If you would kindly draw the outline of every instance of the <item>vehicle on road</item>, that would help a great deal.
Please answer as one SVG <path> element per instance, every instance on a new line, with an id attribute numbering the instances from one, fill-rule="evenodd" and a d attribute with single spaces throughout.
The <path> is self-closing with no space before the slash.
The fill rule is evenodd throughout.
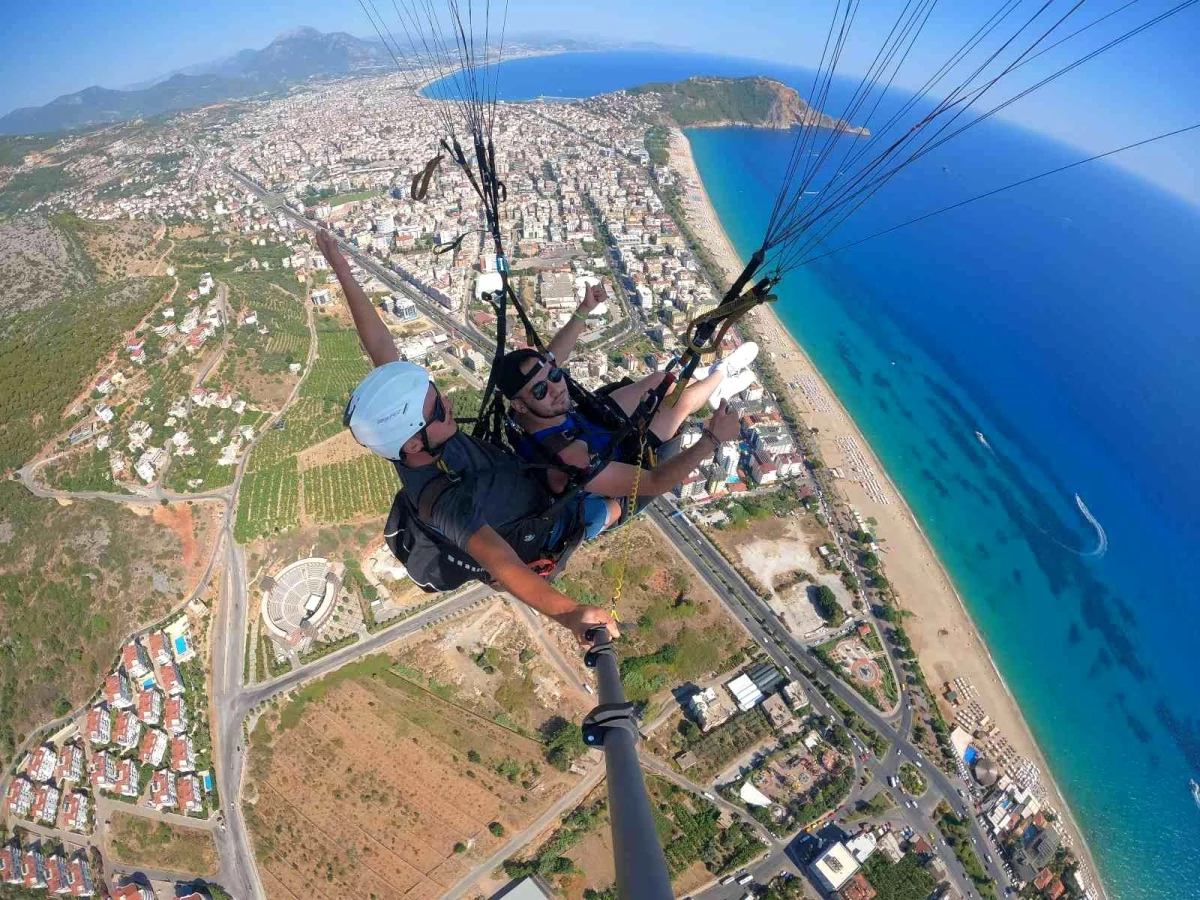
<path id="1" fill-rule="evenodd" d="M 708 792 L 703 792 L 702 795 L 707 800 L 715 802 L 715 796 Z"/>
<path id="2" fill-rule="evenodd" d="M 736 880 L 738 884 L 743 885 L 749 884 L 754 881 L 754 876 L 747 872 L 745 872 L 738 876 Z"/>
<path id="3" fill-rule="evenodd" d="M 914 759 L 915 765 L 919 768 L 923 768 L 923 764 L 921 760 L 919 759 Z"/>
<path id="4" fill-rule="evenodd" d="M 723 886 L 728 885 L 733 883 L 735 876 L 731 875 L 722 878 L 718 883 Z"/>

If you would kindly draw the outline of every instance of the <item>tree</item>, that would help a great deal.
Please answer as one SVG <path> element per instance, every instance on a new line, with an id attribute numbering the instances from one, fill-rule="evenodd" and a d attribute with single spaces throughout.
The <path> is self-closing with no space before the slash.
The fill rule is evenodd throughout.
<path id="1" fill-rule="evenodd" d="M 560 717 L 551 723 L 547 731 L 546 756 L 548 762 L 561 771 L 567 771 L 574 760 L 583 754 L 587 749 L 580 727 L 569 721 Z"/>
<path id="2" fill-rule="evenodd" d="M 700 730 L 697 724 L 689 719 L 683 719 L 679 726 L 679 732 L 686 741 L 691 742 L 699 738 L 700 734 Z"/>
<path id="3" fill-rule="evenodd" d="M 836 627 L 842 624 L 845 619 L 845 614 L 838 603 L 834 592 L 826 585 L 818 585 L 814 593 L 814 603 L 818 612 L 827 624 Z"/>
<path id="4" fill-rule="evenodd" d="M 496 837 L 502 837 L 505 835 L 506 831 L 503 825 L 497 821 L 493 821 L 488 826 L 489 831 Z"/>
<path id="5" fill-rule="evenodd" d="M 481 757 L 479 753 L 474 749 L 470 749 L 467 753 L 467 757 L 470 762 L 474 763 L 478 763 L 481 761 Z"/>
<path id="6" fill-rule="evenodd" d="M 460 841 L 455 844 L 452 851 L 456 854 L 461 854 L 467 851 L 467 847 L 464 843 Z"/>

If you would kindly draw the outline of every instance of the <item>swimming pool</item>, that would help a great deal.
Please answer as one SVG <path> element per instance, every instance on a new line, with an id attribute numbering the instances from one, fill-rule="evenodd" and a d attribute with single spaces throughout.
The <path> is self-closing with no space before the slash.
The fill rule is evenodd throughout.
<path id="1" fill-rule="evenodd" d="M 203 783 L 205 791 L 211 791 L 212 787 L 212 778 L 211 774 L 206 772 L 203 777 Z"/>
<path id="2" fill-rule="evenodd" d="M 182 635 L 177 635 L 174 640 L 175 654 L 179 656 L 186 654 L 188 650 L 188 646 L 186 638 Z"/>

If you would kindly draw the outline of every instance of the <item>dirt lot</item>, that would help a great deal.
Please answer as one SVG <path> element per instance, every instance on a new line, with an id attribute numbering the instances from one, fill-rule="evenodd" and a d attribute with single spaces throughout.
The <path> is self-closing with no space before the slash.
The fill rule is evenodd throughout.
<path id="1" fill-rule="evenodd" d="M 489 718 L 503 714 L 521 727 L 535 733 L 558 715 L 578 722 L 593 704 L 589 699 L 569 689 L 554 662 L 545 655 L 523 616 L 519 615 L 513 604 L 497 598 L 470 616 L 459 617 L 429 632 L 427 637 L 405 642 L 396 656 L 406 666 L 452 690 L 456 701 L 465 703 Z M 581 658 L 577 648 L 563 658 L 572 663 Z"/>
<path id="2" fill-rule="evenodd" d="M 298 719 L 287 728 L 274 713 L 255 730 L 245 810 L 270 898 L 313 897 L 435 898 L 441 895 L 505 840 L 491 835 L 487 825 L 498 821 L 510 833 L 525 826 L 567 790 L 573 779 L 543 764 L 541 744 L 501 727 L 387 671 L 345 679 L 299 709 L 285 709 L 282 722 Z"/>
<path id="3" fill-rule="evenodd" d="M 298 470 L 302 472 L 315 467 L 355 459 L 369 452 L 355 441 L 348 429 L 329 439 L 300 451 L 296 454 Z"/>
<path id="4" fill-rule="evenodd" d="M 198 829 L 189 829 L 152 821 L 146 818 L 121 812 L 114 812 L 107 833 L 112 852 L 117 860 L 128 865 L 165 869 L 205 877 L 216 875 L 218 868 L 218 859 L 215 845 L 209 833 Z"/>
<path id="5" fill-rule="evenodd" d="M 621 621 L 634 625 L 620 639 L 622 661 L 655 653 L 668 646 L 674 648 L 674 660 L 666 665 L 647 665 L 642 680 L 631 684 L 627 673 L 627 691 L 633 700 L 652 698 L 651 705 L 663 699 L 671 687 L 724 668 L 731 655 L 750 642 L 747 635 L 722 604 L 652 524 L 643 519 L 578 551 L 555 586 L 582 602 L 604 605 L 610 604 L 620 571 L 620 560 L 629 541 L 631 551 L 618 610 Z M 548 632 L 568 656 L 578 658 L 578 649 L 570 635 L 557 628 Z"/>
<path id="6" fill-rule="evenodd" d="M 160 505 L 153 508 L 153 519 L 155 523 L 169 527 L 181 542 L 181 562 L 190 583 L 199 578 L 208 562 L 216 532 L 216 519 L 219 509 L 219 503 L 176 503 L 165 507 Z"/>
<path id="7" fill-rule="evenodd" d="M 741 571 L 751 573 L 757 583 L 770 594 L 772 609 L 783 614 L 788 628 L 798 635 L 805 635 L 822 628 L 823 622 L 808 595 L 808 586 L 818 584 L 830 586 L 847 615 L 853 615 L 852 597 L 840 580 L 840 576 L 822 562 L 816 548 L 829 540 L 828 533 L 807 517 L 785 519 L 772 518 L 753 521 L 738 529 L 706 529 L 707 533 L 729 557 L 739 560 Z M 797 572 L 812 576 L 812 581 L 797 581 Z M 782 584 L 797 582 L 781 589 Z"/>

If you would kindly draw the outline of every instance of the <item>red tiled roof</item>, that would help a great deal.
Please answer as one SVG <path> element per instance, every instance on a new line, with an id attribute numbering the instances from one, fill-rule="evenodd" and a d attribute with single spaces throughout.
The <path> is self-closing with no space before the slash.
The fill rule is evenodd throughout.
<path id="1" fill-rule="evenodd" d="M 1050 882 L 1054 876 L 1052 872 L 1047 868 L 1043 868 L 1038 874 L 1033 882 L 1035 887 L 1039 890 L 1044 889 Z"/>
<path id="2" fill-rule="evenodd" d="M 1064 893 L 1065 887 L 1059 878 L 1055 878 L 1048 888 L 1047 895 L 1051 900 L 1055 900 Z"/>

